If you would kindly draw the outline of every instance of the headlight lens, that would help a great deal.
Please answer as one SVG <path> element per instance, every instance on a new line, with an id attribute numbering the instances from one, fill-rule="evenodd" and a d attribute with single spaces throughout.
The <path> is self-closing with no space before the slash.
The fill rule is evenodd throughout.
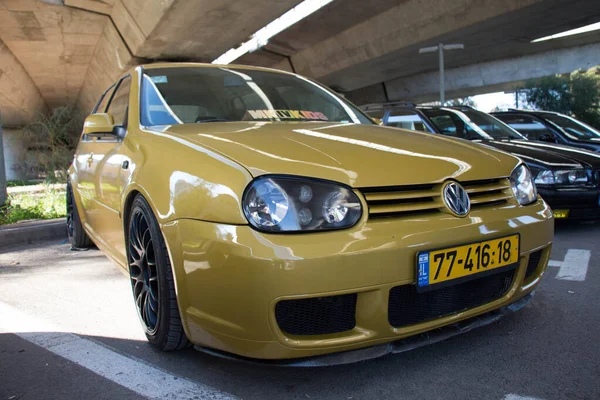
<path id="1" fill-rule="evenodd" d="M 270 232 L 316 231 L 347 228 L 353 226 L 360 219 L 362 208 L 359 200 L 349 187 L 331 182 L 307 178 L 288 176 L 264 176 L 256 179 L 249 185 L 244 194 L 242 201 L 243 211 L 250 224 L 258 230 Z"/>
<path id="2" fill-rule="evenodd" d="M 584 184 L 588 183 L 588 175 L 584 169 L 574 169 L 572 170 L 542 170 L 536 175 L 535 182 L 536 184 L 547 185 L 555 185 Z"/>
<path id="3" fill-rule="evenodd" d="M 511 187 L 514 195 L 520 205 L 526 205 L 534 202 L 537 198 L 537 191 L 530 171 L 525 165 L 521 164 L 512 171 L 510 178 Z"/>

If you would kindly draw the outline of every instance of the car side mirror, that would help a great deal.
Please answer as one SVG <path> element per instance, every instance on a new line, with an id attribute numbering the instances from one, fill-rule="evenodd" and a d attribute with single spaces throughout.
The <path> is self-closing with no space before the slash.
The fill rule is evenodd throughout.
<path id="1" fill-rule="evenodd" d="M 383 125 L 383 120 L 379 118 L 373 117 L 370 118 L 378 125 Z"/>
<path id="2" fill-rule="evenodd" d="M 552 135 L 546 134 L 540 134 L 538 138 L 539 141 L 550 142 L 555 142 L 555 140 L 550 136 Z"/>
<path id="3" fill-rule="evenodd" d="M 90 114 L 85 120 L 83 128 L 83 134 L 91 136 L 116 136 L 114 121 L 112 115 L 105 113 Z"/>

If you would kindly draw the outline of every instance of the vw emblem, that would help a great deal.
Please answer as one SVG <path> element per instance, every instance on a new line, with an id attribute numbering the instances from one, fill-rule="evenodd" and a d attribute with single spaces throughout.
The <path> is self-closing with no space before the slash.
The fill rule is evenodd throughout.
<path id="1" fill-rule="evenodd" d="M 465 216 L 469 213 L 471 205 L 469 197 L 467 193 L 463 187 L 459 184 L 455 182 L 451 182 L 444 186 L 443 193 L 444 202 L 450 211 L 458 216 Z"/>

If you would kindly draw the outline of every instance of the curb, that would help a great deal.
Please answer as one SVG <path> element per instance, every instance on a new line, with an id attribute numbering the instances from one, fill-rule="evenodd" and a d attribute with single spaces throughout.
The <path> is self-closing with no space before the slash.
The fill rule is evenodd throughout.
<path id="1" fill-rule="evenodd" d="M 66 231 L 66 218 L 56 218 L 58 219 L 43 220 L 0 226 L 0 248 L 13 245 L 26 244 L 31 244 L 37 242 L 56 239 L 67 238 Z"/>

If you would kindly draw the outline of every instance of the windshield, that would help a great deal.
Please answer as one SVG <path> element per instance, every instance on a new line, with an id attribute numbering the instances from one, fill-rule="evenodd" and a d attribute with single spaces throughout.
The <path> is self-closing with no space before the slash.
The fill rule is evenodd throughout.
<path id="1" fill-rule="evenodd" d="M 311 81 L 296 75 L 238 68 L 184 67 L 180 68 L 161 68 L 145 70 L 142 86 L 141 105 L 141 122 L 144 126 L 237 121 L 307 121 L 373 124 L 373 122 L 355 107 L 330 91 Z"/>
<path id="2" fill-rule="evenodd" d="M 432 109 L 422 109 L 423 113 L 428 116 L 436 127 L 442 134 L 470 140 L 487 140 L 518 139 L 527 140 L 526 138 L 502 122 L 487 114 L 476 110 Z"/>
<path id="3" fill-rule="evenodd" d="M 526 138 L 516 131 L 504 123 L 493 117 L 485 113 L 475 110 L 461 110 L 461 112 L 467 116 L 470 120 L 491 137 L 497 140 L 508 139 L 515 139 L 526 140 Z"/>
<path id="4" fill-rule="evenodd" d="M 570 117 L 565 116 L 556 114 L 545 114 L 545 113 L 541 116 L 545 119 L 553 123 L 564 130 L 569 136 L 579 139 L 600 138 L 600 132 L 599 132 L 591 127 Z"/>

